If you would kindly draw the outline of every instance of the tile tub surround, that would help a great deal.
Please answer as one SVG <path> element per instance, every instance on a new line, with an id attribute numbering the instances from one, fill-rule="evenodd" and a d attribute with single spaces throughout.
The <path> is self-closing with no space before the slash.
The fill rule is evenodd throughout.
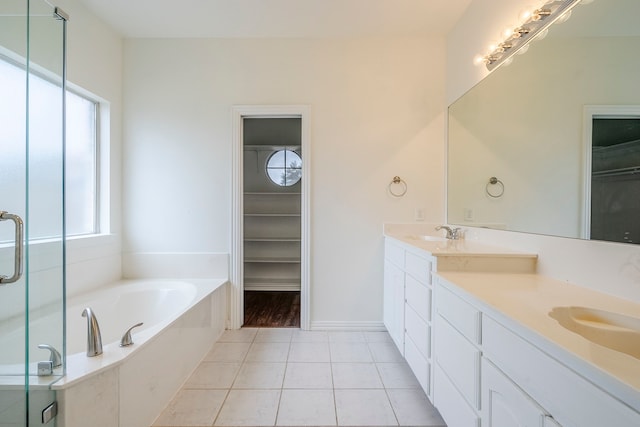
<path id="1" fill-rule="evenodd" d="M 297 329 L 263 329 L 246 328 L 225 332 L 153 425 L 157 427 L 196 426 L 308 426 L 446 426 L 436 409 L 432 406 L 386 332 L 344 331 L 304 331 Z"/>

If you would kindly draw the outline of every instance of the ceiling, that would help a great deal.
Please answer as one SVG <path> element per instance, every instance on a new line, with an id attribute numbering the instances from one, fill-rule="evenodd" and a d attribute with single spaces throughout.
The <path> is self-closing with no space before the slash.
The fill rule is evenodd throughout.
<path id="1" fill-rule="evenodd" d="M 159 0 L 80 0 L 94 13 L 126 38 L 199 38 L 220 37 L 224 38 L 285 37 L 320 37 L 411 36 L 415 35 L 428 36 L 447 35 L 472 0 L 183 0 L 179 1 Z"/>

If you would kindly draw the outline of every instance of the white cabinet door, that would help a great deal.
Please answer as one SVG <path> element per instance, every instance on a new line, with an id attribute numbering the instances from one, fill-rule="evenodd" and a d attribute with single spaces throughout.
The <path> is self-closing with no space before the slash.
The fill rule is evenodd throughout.
<path id="1" fill-rule="evenodd" d="M 405 275 L 404 271 L 400 270 L 398 275 L 394 277 L 393 287 L 394 285 L 394 329 L 391 333 L 392 338 L 400 352 L 404 357 L 404 346 L 405 324 Z"/>
<path id="2" fill-rule="evenodd" d="M 385 259 L 384 270 L 384 294 L 383 319 L 385 326 L 400 352 L 404 355 L 404 306 L 405 302 L 404 289 L 404 271 L 389 260 Z"/>
<path id="3" fill-rule="evenodd" d="M 483 427 L 539 427 L 544 424 L 545 412 L 537 404 L 484 357 L 482 363 L 482 421 Z"/>
<path id="4" fill-rule="evenodd" d="M 383 322 L 390 334 L 392 330 L 394 322 L 394 309 L 393 292 L 394 274 L 396 274 L 397 267 L 387 259 L 384 259 L 384 266 L 383 295 Z"/>

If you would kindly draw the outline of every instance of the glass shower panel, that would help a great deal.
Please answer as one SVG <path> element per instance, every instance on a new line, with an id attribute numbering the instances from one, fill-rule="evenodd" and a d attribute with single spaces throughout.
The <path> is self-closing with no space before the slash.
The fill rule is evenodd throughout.
<path id="1" fill-rule="evenodd" d="M 24 66 L 27 50 L 27 3 L 23 0 L 10 0 L 0 2 L 0 100 L 0 211 L 10 214 L 26 218 L 26 75 Z M 0 427 L 26 425 L 27 404 L 26 393 L 27 376 L 26 371 L 26 310 L 25 275 L 14 282 L 0 284 Z M 2 220 L 0 224 L 0 275 L 9 277 L 15 274 L 16 225 L 10 220 Z M 16 69 L 13 65 L 14 60 L 23 61 L 22 69 Z"/>
<path id="2" fill-rule="evenodd" d="M 3 0 L 0 4 L 0 137 L 0 209 L 9 220 L 0 221 L 0 275 L 12 276 L 17 268 L 22 270 L 21 278 L 12 283 L 0 283 L 0 427 L 42 425 L 42 411 L 56 400 L 50 386 L 64 374 L 64 297 L 65 293 L 64 198 L 64 123 L 65 65 L 64 61 L 65 25 L 55 14 L 55 9 L 44 0 Z M 18 236 L 12 220 L 20 216 L 24 225 L 23 235 Z M 23 244 L 21 268 L 16 261 L 20 252 L 15 247 Z M 46 425 L 55 425 L 55 419 Z"/>

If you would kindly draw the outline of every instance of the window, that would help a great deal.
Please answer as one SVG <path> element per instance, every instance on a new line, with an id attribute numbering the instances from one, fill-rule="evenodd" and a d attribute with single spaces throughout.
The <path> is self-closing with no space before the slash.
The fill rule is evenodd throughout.
<path id="1" fill-rule="evenodd" d="M 280 186 L 291 186 L 299 182 L 302 176 L 302 159 L 296 152 L 288 150 L 281 150 L 273 153 L 267 161 L 267 174 L 272 182 Z"/>
<path id="2" fill-rule="evenodd" d="M 78 235 L 93 234 L 98 232 L 97 217 L 98 196 L 97 191 L 97 129 L 98 103 L 75 93 L 67 91 L 67 122 L 66 145 L 66 213 L 67 235 L 73 236 Z"/>
<path id="3" fill-rule="evenodd" d="M 25 183 L 25 142 L 26 138 L 25 69 L 23 65 L 0 56 L 0 93 L 4 94 L 0 106 L 1 125 L 0 130 L 0 165 L 2 205 L 0 209 L 10 209 L 23 216 L 27 186 L 29 199 L 29 239 L 60 237 L 60 204 L 62 177 L 61 169 L 62 155 L 59 136 L 62 132 L 62 102 L 59 83 L 46 77 L 46 73 L 31 74 L 29 81 L 30 89 L 29 122 L 29 182 Z M 65 194 L 67 237 L 98 233 L 97 218 L 97 132 L 98 102 L 67 89 Z M 10 226 L 0 230 L 0 241 L 12 240 Z"/>

